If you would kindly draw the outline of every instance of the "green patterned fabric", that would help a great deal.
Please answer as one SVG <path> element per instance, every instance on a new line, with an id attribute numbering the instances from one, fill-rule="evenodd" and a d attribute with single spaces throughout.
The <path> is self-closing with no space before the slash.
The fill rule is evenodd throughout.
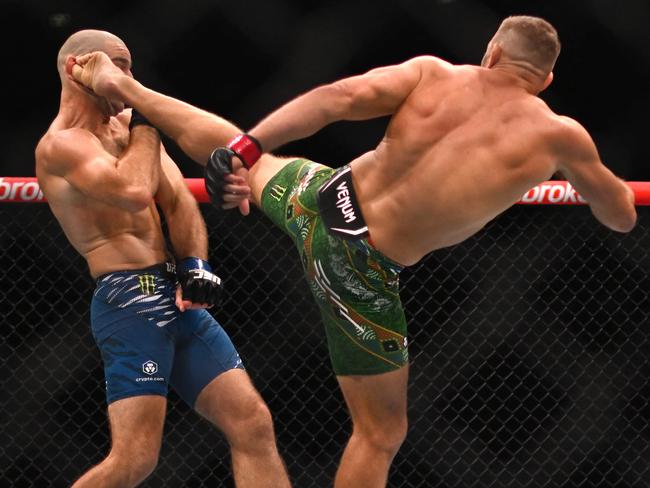
<path id="1" fill-rule="evenodd" d="M 399 296 L 399 274 L 402 268 L 381 254 L 365 240 L 346 241 L 328 233 L 318 212 L 317 191 L 334 173 L 334 169 L 303 159 L 298 159 L 289 163 L 269 181 L 262 194 L 262 209 L 273 222 L 291 236 L 298 249 L 309 286 L 319 306 L 325 326 L 332 365 L 337 375 L 358 375 L 377 374 L 395 370 L 405 365 L 408 360 L 405 314 Z"/>

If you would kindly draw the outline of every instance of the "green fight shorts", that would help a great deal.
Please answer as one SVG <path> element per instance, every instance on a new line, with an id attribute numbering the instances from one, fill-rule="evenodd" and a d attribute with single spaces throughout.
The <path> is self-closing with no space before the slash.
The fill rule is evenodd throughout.
<path id="1" fill-rule="evenodd" d="M 325 325 L 330 357 L 336 375 L 360 375 L 379 374 L 399 369 L 407 363 L 408 357 L 405 314 L 399 296 L 399 276 L 402 266 L 388 259 L 365 240 L 345 240 L 329 233 L 318 210 L 317 199 L 318 189 L 331 178 L 337 170 L 303 159 L 297 159 L 288 164 L 269 181 L 262 193 L 262 209 L 269 218 L 292 238 L 298 249 L 308 283 L 318 305 Z"/>

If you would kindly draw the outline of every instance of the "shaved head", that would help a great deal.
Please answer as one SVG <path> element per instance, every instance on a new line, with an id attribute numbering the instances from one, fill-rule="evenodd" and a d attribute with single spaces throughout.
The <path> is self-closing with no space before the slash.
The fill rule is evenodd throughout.
<path id="1" fill-rule="evenodd" d="M 57 59 L 57 69 L 62 79 L 65 77 L 65 62 L 68 55 L 78 56 L 96 51 L 107 52 L 109 46 L 118 44 L 124 46 L 124 42 L 118 37 L 106 31 L 88 29 L 79 31 L 71 35 L 64 43 L 59 51 Z"/>
<path id="2" fill-rule="evenodd" d="M 543 78 L 552 71 L 560 51 L 560 41 L 556 30 L 550 23 L 538 17 L 524 16 L 513 16 L 505 19 L 490 42 L 488 53 L 492 45 L 499 45 L 502 50 L 502 61 L 517 65 Z"/>

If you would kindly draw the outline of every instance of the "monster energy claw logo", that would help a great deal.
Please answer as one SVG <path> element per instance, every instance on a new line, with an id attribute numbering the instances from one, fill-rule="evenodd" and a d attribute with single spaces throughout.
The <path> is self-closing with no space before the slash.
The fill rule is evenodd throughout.
<path id="1" fill-rule="evenodd" d="M 155 291 L 155 276 L 147 274 L 138 276 L 139 282 L 140 287 L 143 294 L 149 295 L 153 295 Z"/>
<path id="2" fill-rule="evenodd" d="M 281 186 L 281 185 L 276 184 L 271 188 L 270 192 L 270 196 L 278 201 L 280 201 L 286 191 L 286 187 Z"/>

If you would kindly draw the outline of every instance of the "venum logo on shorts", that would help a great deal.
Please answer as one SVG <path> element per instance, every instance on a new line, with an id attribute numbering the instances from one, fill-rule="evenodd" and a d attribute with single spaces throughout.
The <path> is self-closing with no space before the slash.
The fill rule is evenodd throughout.
<path id="1" fill-rule="evenodd" d="M 353 222 L 356 218 L 349 194 L 349 192 L 346 181 L 342 181 L 337 187 L 337 201 L 336 206 L 342 211 L 343 217 L 347 223 Z"/>

